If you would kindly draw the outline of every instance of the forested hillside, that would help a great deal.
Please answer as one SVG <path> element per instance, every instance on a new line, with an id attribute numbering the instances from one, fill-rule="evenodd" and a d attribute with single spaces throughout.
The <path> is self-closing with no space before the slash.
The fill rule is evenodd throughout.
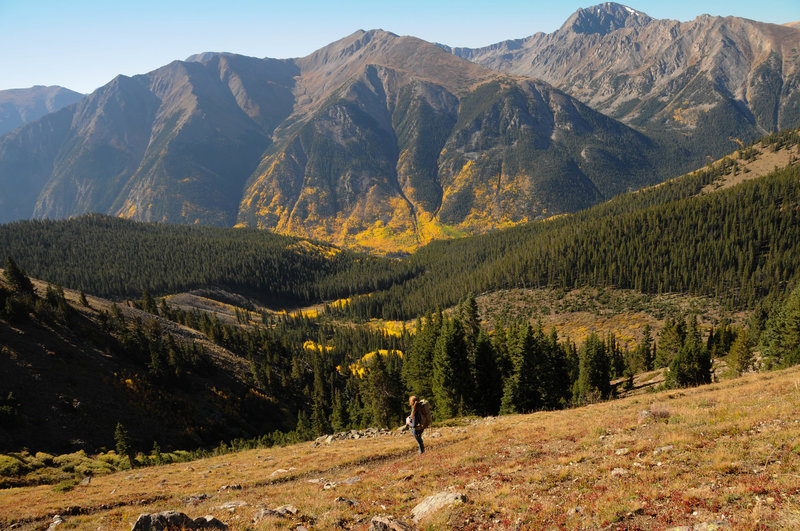
<path id="1" fill-rule="evenodd" d="M 31 221 L 0 225 L 0 256 L 12 256 L 33 276 L 98 295 L 117 298 L 137 296 L 143 288 L 157 295 L 213 286 L 243 293 L 269 306 L 316 303 L 363 294 L 338 311 L 344 315 L 362 318 L 408 319 L 453 305 L 469 294 L 505 288 L 604 286 L 635 289 L 646 293 L 681 292 L 714 296 L 735 307 L 749 307 L 773 291 L 781 291 L 797 276 L 799 255 L 793 251 L 800 241 L 797 205 L 800 198 L 797 165 L 776 170 L 768 176 L 710 193 L 703 192 L 724 175 L 744 172 L 743 165 L 763 152 L 797 149 L 800 133 L 794 130 L 767 137 L 708 167 L 658 186 L 623 196 L 581 212 L 471 238 L 432 243 L 403 260 L 382 259 L 338 250 L 331 246 L 249 230 L 144 224 L 99 216 L 88 216 L 66 221 Z"/>
<path id="2" fill-rule="evenodd" d="M 98 216 L 55 222 L 21 222 L 0 227 L 0 253 L 11 255 L 0 291 L 0 329 L 16 376 L 0 390 L 5 422 L 30 434 L 37 375 L 31 368 L 61 360 L 88 372 L 82 377 L 147 390 L 148 408 L 166 411 L 194 384 L 242 407 L 249 402 L 278 405 L 280 414 L 251 422 L 243 411 L 226 409 L 227 420 L 210 437 L 263 435 L 261 445 L 372 425 L 392 426 L 402 418 L 405 398 L 411 393 L 432 398 L 439 419 L 474 413 L 483 415 L 560 408 L 602 400 L 633 386 L 636 373 L 666 367 L 665 386 L 680 387 L 712 381 L 714 360 L 724 358 L 731 374 L 746 372 L 755 365 L 754 350 L 760 345 L 762 367 L 779 367 L 797 363 L 797 290 L 786 295 L 797 279 L 800 231 L 800 167 L 793 165 L 727 188 L 720 181 L 747 169 L 743 163 L 765 151 L 794 148 L 800 140 L 797 130 L 773 136 L 703 170 L 573 215 L 468 239 L 433 244 L 403 260 L 380 259 L 349 253 L 316 243 L 252 231 L 144 224 Z M 645 292 L 704 293 L 735 307 L 756 310 L 746 327 L 723 322 L 701 327 L 695 315 L 669 315 L 656 335 L 645 331 L 636 347 L 622 349 L 614 334 L 590 335 L 580 344 L 526 320 L 481 322 L 474 294 L 508 287 L 567 289 L 577 286 L 617 286 Z M 321 318 L 236 307 L 236 322 L 224 322 L 211 311 L 174 307 L 161 295 L 202 287 L 227 289 L 270 304 L 330 301 L 340 296 L 351 299 L 328 304 Z M 31 288 L 23 269 L 47 281 L 123 299 L 142 294 L 124 310 L 110 302 L 90 301 L 72 291 L 69 304 L 59 287 Z M 186 440 L 208 443 L 208 437 L 153 436 L 152 427 L 138 429 L 138 445 Z M 417 320 L 390 333 L 362 321 L 376 316 Z M 109 426 L 78 438 L 87 446 L 108 444 Z M 73 381 L 53 401 L 83 404 Z M 43 352 L 54 352 L 56 357 L 29 363 Z M 217 377 L 204 374 L 211 361 L 218 369 Z M 107 362 L 93 365 L 82 360 L 99 357 Z"/>
<path id="3" fill-rule="evenodd" d="M 256 230 L 141 223 L 98 215 L 89 215 L 69 220 L 24 221 L 0 226 L 0 255 L 14 257 L 32 276 L 100 296 L 113 298 L 136 297 L 145 289 L 156 296 L 206 287 L 219 287 L 255 298 L 266 305 L 276 307 L 301 305 L 383 289 L 410 276 L 410 264 L 351 253 L 326 244 Z"/>

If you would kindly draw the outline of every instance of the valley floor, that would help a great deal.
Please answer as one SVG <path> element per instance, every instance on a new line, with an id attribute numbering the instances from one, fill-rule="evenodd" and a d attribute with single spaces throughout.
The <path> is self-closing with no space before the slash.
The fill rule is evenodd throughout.
<path id="1" fill-rule="evenodd" d="M 411 510 L 428 496 L 443 492 L 463 493 L 466 499 L 416 523 L 423 529 L 667 529 L 682 525 L 702 529 L 799 528 L 800 518 L 800 367 L 783 371 L 757 374 L 696 388 L 651 393 L 566 411 L 465 420 L 450 426 L 433 428 L 425 433 L 427 452 L 419 456 L 409 433 L 254 450 L 187 463 L 138 469 L 95 478 L 64 493 L 45 486 L 0 491 L 0 528 L 42 529 L 58 514 L 65 520 L 62 528 L 129 529 L 140 514 L 176 509 L 194 518 L 211 513 L 234 529 L 294 529 L 300 524 L 309 529 L 367 529 L 374 515 L 391 515 L 412 525 Z M 288 504 L 298 509 L 296 515 L 256 517 L 262 509 L 274 509 Z"/>

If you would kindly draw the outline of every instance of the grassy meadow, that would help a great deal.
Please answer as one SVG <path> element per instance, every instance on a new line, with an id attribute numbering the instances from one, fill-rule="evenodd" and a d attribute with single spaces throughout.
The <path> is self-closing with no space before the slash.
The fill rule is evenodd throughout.
<path id="1" fill-rule="evenodd" d="M 70 489 L 51 485 L 0 490 L 0 524 L 1 528 L 43 529 L 57 513 L 64 518 L 63 529 L 127 529 L 141 513 L 175 509 L 195 518 L 211 513 L 234 529 L 293 529 L 301 524 L 310 529 L 367 529 L 372 516 L 383 514 L 411 523 L 411 510 L 427 496 L 445 491 L 462 492 L 468 501 L 440 511 L 417 525 L 423 529 L 666 529 L 679 526 L 724 524 L 726 529 L 797 529 L 800 522 L 800 367 L 777 372 L 756 374 L 690 389 L 649 393 L 571 410 L 489 418 L 461 419 L 425 432 L 426 454 L 416 455 L 414 442 L 406 432 L 387 436 L 245 451 L 191 462 L 142 468 L 95 477 Z M 253 519 L 262 508 L 273 509 L 288 504 L 297 508 L 296 516 Z"/>

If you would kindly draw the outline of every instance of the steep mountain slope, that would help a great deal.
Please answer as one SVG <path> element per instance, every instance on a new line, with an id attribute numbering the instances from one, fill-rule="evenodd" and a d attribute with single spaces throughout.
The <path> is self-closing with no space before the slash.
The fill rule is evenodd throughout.
<path id="1" fill-rule="evenodd" d="M 650 180 L 644 171 L 652 168 L 645 156 L 656 149 L 647 138 L 595 112 L 544 83 L 505 77 L 449 57 L 435 46 L 420 40 L 377 31 L 358 34 L 298 62 L 302 68 L 315 68 L 299 82 L 307 95 L 322 94 L 319 78 L 338 77 L 349 80 L 310 111 L 304 109 L 292 127 L 279 131 L 279 140 L 256 171 L 243 201 L 239 219 L 244 224 L 328 240 L 341 245 L 386 250 L 410 250 L 434 237 L 444 236 L 448 228 L 469 233 L 580 208 Z M 361 53 L 368 53 L 369 64 L 362 61 Z"/>
<path id="2" fill-rule="evenodd" d="M 283 62 L 219 54 L 207 63 L 176 62 L 145 75 L 131 77 L 120 76 L 75 104 L 5 136 L 0 143 L 0 184 L 14 192 L 0 198 L 3 221 L 32 217 L 64 217 L 89 212 L 104 212 L 147 220 L 233 225 L 243 186 L 270 141 L 271 130 L 291 111 L 294 67 Z"/>
<path id="3" fill-rule="evenodd" d="M 150 445 L 157 440 L 160 444 L 185 448 L 216 444 L 221 438 L 247 437 L 289 427 L 284 405 L 271 398 L 250 392 L 250 362 L 209 341 L 202 333 L 146 312 L 123 305 L 114 307 L 110 301 L 90 296 L 82 306 L 78 292 L 66 291 L 62 299 L 40 282 L 33 282 L 41 298 L 29 303 L 9 292 L 5 283 L 0 279 L 0 298 L 6 311 L 0 313 L 0 371 L 3 375 L 0 392 L 3 405 L 12 404 L 0 417 L 0 449 L 7 450 L 29 447 L 50 453 L 113 447 L 114 426 L 120 421 L 129 429 L 139 444 Z"/>
<path id="4" fill-rule="evenodd" d="M 57 86 L 37 86 L 29 88 L 4 90 L 0 91 L 0 136 L 5 134 L 21 126 L 78 101 L 83 95 L 65 88 Z"/>
<path id="5" fill-rule="evenodd" d="M 13 192 L 0 198 L 0 221 L 28 218 L 61 218 L 94 211 L 149 221 L 255 226 L 290 234 L 316 237 L 348 246 L 390 252 L 412 250 L 435 237 L 475 232 L 581 208 L 622 191 L 655 182 L 669 174 L 663 149 L 641 134 L 594 111 L 544 83 L 501 74 L 456 57 L 427 42 L 378 30 L 359 31 L 304 58 L 281 61 L 207 52 L 133 78 L 121 76 L 78 103 L 20 129 L 0 140 L 0 186 Z"/>
<path id="6" fill-rule="evenodd" d="M 679 131 L 710 147 L 716 147 L 729 136 L 747 141 L 763 133 L 800 125 L 800 28 L 767 24 L 734 17 L 701 16 L 692 21 L 658 20 L 619 4 L 608 2 L 593 7 L 577 10 L 560 29 L 550 34 L 538 33 L 527 38 L 503 42 L 480 49 L 452 49 L 453 53 L 494 69 L 543 79 L 600 111 L 642 129 Z"/>
<path id="7" fill-rule="evenodd" d="M 304 58 L 288 60 L 257 59 L 221 53 L 203 53 L 132 78 L 122 76 L 78 102 L 0 138 L 0 186 L 9 192 L 0 197 L 0 222 L 28 218 L 63 218 L 93 211 L 145 221 L 256 227 L 384 253 L 412 251 L 432 239 L 481 232 L 580 209 L 622 192 L 653 184 L 730 151 L 736 138 L 753 138 L 757 132 L 800 120 L 794 29 L 734 19 L 700 18 L 691 23 L 660 21 L 614 3 L 576 12 L 559 31 L 479 51 L 457 50 L 460 55 L 515 72 L 506 75 L 459 57 L 425 41 L 379 30 L 359 31 Z M 568 94 L 528 75 L 559 83 Z M 583 98 L 608 114 L 602 114 L 578 101 Z"/>

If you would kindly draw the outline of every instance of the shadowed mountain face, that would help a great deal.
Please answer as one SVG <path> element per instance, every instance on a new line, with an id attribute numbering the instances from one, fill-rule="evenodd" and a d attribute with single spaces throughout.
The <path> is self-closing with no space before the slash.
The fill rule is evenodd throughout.
<path id="1" fill-rule="evenodd" d="M 5 134 L 23 125 L 36 120 L 45 115 L 51 113 L 76 102 L 81 99 L 83 95 L 65 88 L 57 86 L 37 86 L 25 89 L 13 89 L 0 91 L 0 136 Z"/>
<path id="2" fill-rule="evenodd" d="M 797 126 L 800 121 L 800 31 L 797 27 L 766 24 L 740 18 L 701 16 L 692 21 L 655 20 L 630 8 L 614 3 L 605 3 L 594 7 L 577 10 L 558 31 L 550 34 L 539 33 L 524 39 L 503 42 L 480 49 L 451 49 L 454 54 L 500 71 L 539 78 L 565 91 L 596 109 L 635 127 L 657 130 L 677 131 L 698 138 L 752 137 L 770 131 Z"/>
<path id="3" fill-rule="evenodd" d="M 642 58 L 628 66 L 629 85 L 617 79 L 613 88 L 602 88 L 592 68 L 613 72 L 586 54 L 580 43 L 615 38 L 621 51 L 627 50 L 634 36 L 666 23 L 619 5 L 607 4 L 576 13 L 556 34 L 496 46 L 525 52 L 537 38 L 555 50 L 567 40 L 579 48 L 562 50 L 543 72 L 583 68 L 585 72 L 563 87 L 581 95 L 577 98 L 526 75 L 505 74 L 459 57 L 431 43 L 382 31 L 359 31 L 304 58 L 278 61 L 207 52 L 132 78 L 121 76 L 78 102 L 0 138 L 0 186 L 12 192 L 0 197 L 0 222 L 29 217 L 50 218 L 97 212 L 150 221 L 250 226 L 321 239 L 350 247 L 388 253 L 413 250 L 432 239 L 486 231 L 585 207 L 615 194 L 657 182 L 730 150 L 732 137 L 746 138 L 761 126 L 723 81 L 733 79 L 723 72 L 713 79 L 696 70 L 687 86 L 679 85 L 688 74 L 664 57 L 685 54 L 658 40 L 633 47 Z M 681 87 L 679 111 L 660 94 L 634 103 L 623 97 L 641 85 L 638 76 L 646 76 L 654 88 L 664 84 L 654 75 L 636 69 L 657 53 L 665 53 L 658 67 L 674 73 L 670 86 Z M 781 81 L 787 94 L 774 124 L 790 121 L 793 92 Z M 489 50 L 457 53 L 499 68 L 510 65 L 491 62 Z M 737 53 L 743 42 L 726 43 L 727 56 L 752 55 L 752 45 Z M 580 103 L 581 97 L 630 123 L 625 125 Z M 583 53 L 583 60 L 567 65 L 571 55 Z"/>

